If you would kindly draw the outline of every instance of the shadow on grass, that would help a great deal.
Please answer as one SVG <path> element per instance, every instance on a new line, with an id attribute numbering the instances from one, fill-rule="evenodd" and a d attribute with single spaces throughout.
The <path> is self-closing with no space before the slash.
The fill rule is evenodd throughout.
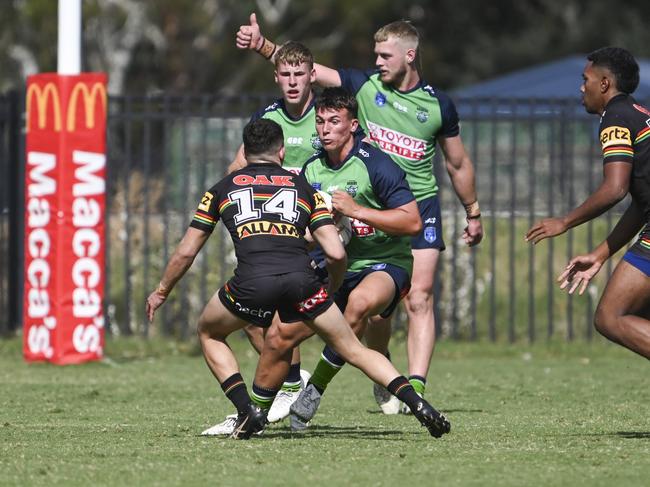
<path id="1" fill-rule="evenodd" d="M 306 430 L 299 432 L 293 432 L 289 426 L 275 427 L 266 429 L 263 434 L 258 438 L 279 439 L 306 439 L 328 437 L 326 438 L 356 439 L 386 441 L 399 441 L 403 440 L 405 435 L 418 435 L 420 434 L 428 436 L 426 431 L 419 432 L 413 432 L 401 430 L 374 429 L 368 428 L 346 427 L 323 425 L 311 426 Z M 206 438 L 229 439 L 226 435 L 216 437 L 206 437 Z"/>
<path id="2" fill-rule="evenodd" d="M 629 431 L 620 431 L 613 434 L 612 435 L 612 436 L 616 436 L 628 439 L 650 439 L 650 432 Z"/>

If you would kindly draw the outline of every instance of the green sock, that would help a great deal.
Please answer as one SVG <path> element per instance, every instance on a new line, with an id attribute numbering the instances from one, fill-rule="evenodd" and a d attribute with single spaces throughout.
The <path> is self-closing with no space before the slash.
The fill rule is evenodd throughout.
<path id="1" fill-rule="evenodd" d="M 410 377 L 409 375 L 409 381 L 417 393 L 421 396 L 423 396 L 425 391 L 426 384 L 426 380 L 424 377 L 415 375 L 411 375 Z"/>
<path id="2" fill-rule="evenodd" d="M 327 387 L 329 383 L 339 371 L 345 362 L 336 355 L 329 347 L 325 347 L 320 359 L 309 382 L 313 384 L 320 390 L 324 391 Z"/>
<path id="3" fill-rule="evenodd" d="M 252 389 L 250 396 L 252 402 L 261 408 L 267 410 L 270 408 L 276 396 L 278 391 L 265 388 L 261 387 L 254 383 Z"/>

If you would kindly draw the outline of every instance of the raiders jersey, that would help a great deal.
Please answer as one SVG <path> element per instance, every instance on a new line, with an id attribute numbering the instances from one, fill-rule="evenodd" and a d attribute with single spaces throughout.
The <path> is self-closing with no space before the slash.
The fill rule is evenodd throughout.
<path id="1" fill-rule="evenodd" d="M 236 277 L 247 276 L 267 276 L 310 269 L 310 260 L 304 235 L 307 227 L 312 232 L 321 226 L 334 223 L 324 201 L 304 179 L 273 163 L 249 163 L 247 166 L 225 177 L 203 195 L 190 226 L 211 233 L 221 218 L 232 238 L 237 259 Z"/>

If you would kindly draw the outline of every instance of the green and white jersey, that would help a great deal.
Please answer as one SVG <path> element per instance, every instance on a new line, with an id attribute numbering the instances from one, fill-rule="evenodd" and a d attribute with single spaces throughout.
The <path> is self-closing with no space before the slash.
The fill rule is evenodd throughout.
<path id="1" fill-rule="evenodd" d="M 366 71 L 351 69 L 340 69 L 339 73 L 343 88 L 355 94 L 359 105 L 359 119 L 362 127 L 374 144 L 391 157 L 406 173 L 409 184 L 418 201 L 436 195 L 438 190 L 437 182 L 433 173 L 433 158 L 435 153 L 436 137 L 453 137 L 459 135 L 459 122 L 456 108 L 448 96 L 422 81 L 414 88 L 406 92 L 402 92 L 380 81 L 379 74 L 374 71 Z"/>
<path id="2" fill-rule="evenodd" d="M 343 190 L 352 196 L 356 203 L 365 207 L 381 210 L 397 208 L 415 199 L 408 185 L 404 172 L 387 156 L 381 151 L 357 137 L 353 148 L 348 156 L 340 165 L 333 167 L 329 165 L 326 152 L 322 151 L 305 164 L 302 173 L 313 188 L 330 193 L 336 190 Z M 348 271 L 357 272 L 376 264 L 388 263 L 401 267 L 411 274 L 412 269 L 411 236 L 391 236 L 358 220 L 351 219 L 352 237 L 346 248 L 348 259 Z"/>
<path id="3" fill-rule="evenodd" d="M 285 154 L 285 158 L 283 162 L 283 168 L 295 174 L 299 174 L 305 162 L 310 158 L 322 147 L 315 126 L 315 111 L 313 101 L 309 106 L 307 110 L 299 119 L 293 119 L 286 109 L 284 99 L 279 99 L 269 106 L 253 115 L 251 121 L 263 118 L 273 120 L 281 126 L 284 134 Z"/>

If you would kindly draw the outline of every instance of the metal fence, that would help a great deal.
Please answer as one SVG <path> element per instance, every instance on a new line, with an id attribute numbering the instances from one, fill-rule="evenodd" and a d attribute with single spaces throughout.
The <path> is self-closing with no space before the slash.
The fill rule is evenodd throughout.
<path id="1" fill-rule="evenodd" d="M 572 255 L 589 250 L 607 235 L 621 207 L 608 212 L 607 216 L 534 247 L 522 240 L 526 230 L 539 217 L 563 214 L 597 188 L 603 170 L 596 135 L 598 118 L 586 115 L 576 100 L 532 100 L 460 99 L 456 103 L 462 120 L 462 137 L 477 170 L 477 188 L 482 209 L 485 238 L 479 247 L 469 250 L 461 242 L 465 214 L 454 193 L 440 157 L 436 163 L 436 175 L 440 183 L 446 251 L 442 255 L 436 290 L 437 327 L 440 334 L 458 339 L 533 340 L 550 337 L 592 338 L 592 311 L 606 276 L 600 276 L 585 297 L 569 297 L 557 290 L 554 279 Z M 108 118 L 107 247 L 106 315 L 110 334 L 172 335 L 183 339 L 191 333 L 203 305 L 229 276 L 235 263 L 229 237 L 219 226 L 187 275 L 161 310 L 159 324 L 150 329 L 144 315 L 144 299 L 155 286 L 170 255 L 182 235 L 203 192 L 221 178 L 240 143 L 242 129 L 250 114 L 272 101 L 272 97 L 221 98 L 206 96 L 110 97 Z M 0 132 L 3 136 L 0 177 L 3 182 L 12 164 L 5 154 L 6 133 L 0 97 Z M 20 235 L 8 225 L 3 198 L 0 237 Z M 4 249 L 0 261 L 3 291 L 14 283 L 4 275 L 7 262 Z M 405 316 L 401 309 L 396 317 L 396 326 L 404 326 Z M 4 316 L 9 303 L 0 300 L 0 312 Z"/>

